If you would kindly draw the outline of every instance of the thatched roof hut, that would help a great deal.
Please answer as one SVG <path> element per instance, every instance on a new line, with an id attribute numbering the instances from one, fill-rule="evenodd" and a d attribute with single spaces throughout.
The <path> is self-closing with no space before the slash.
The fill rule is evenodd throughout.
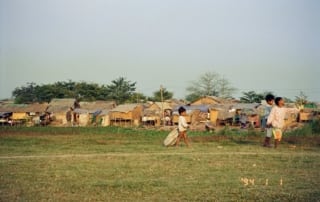
<path id="1" fill-rule="evenodd" d="M 45 114 L 45 113 L 48 107 L 48 104 L 44 103 L 42 104 L 38 103 L 30 104 L 20 104 L 6 103 L 2 103 L 0 106 L 0 112 L 8 112 L 12 114 L 10 118 L 11 119 L 17 123 L 24 123 L 33 124 L 32 119 L 34 119 L 36 116 L 38 120 L 40 116 L 41 115 Z"/>
<path id="2" fill-rule="evenodd" d="M 108 111 L 116 107 L 116 103 L 113 101 L 95 101 L 91 102 L 80 102 L 80 108 L 76 109 L 75 108 L 75 113 L 78 110 L 82 112 L 80 113 L 91 113 L 91 114 L 95 113 L 100 112 L 100 113 L 105 110 L 109 110 Z"/>
<path id="3" fill-rule="evenodd" d="M 76 100 L 72 98 L 66 98 L 62 99 L 52 99 L 47 110 L 48 112 L 53 113 L 63 113 L 67 112 L 70 108 L 71 107 L 73 108 Z"/>
<path id="4" fill-rule="evenodd" d="M 134 125 L 139 125 L 143 114 L 143 105 L 139 104 L 122 104 L 124 105 L 120 105 L 111 110 L 109 114 L 111 123 L 115 125 L 119 124 L 122 125 L 121 123 L 125 123 L 123 124 L 129 123 L 131 126 L 133 122 Z"/>
<path id="5" fill-rule="evenodd" d="M 115 108 L 116 104 L 114 101 L 95 101 L 91 102 L 80 102 L 80 108 L 76 108 L 73 112 L 79 114 L 79 123 L 77 123 L 81 126 L 85 126 L 90 124 L 107 126 L 109 121 L 109 111 L 114 108 Z M 101 119 L 101 124 L 100 122 Z"/>
<path id="6" fill-rule="evenodd" d="M 48 104 L 46 103 L 41 104 L 37 103 L 31 104 L 20 104 L 6 103 L 8 104 L 4 104 L 0 105 L 0 112 L 14 112 L 31 113 L 42 113 L 46 111 L 48 107 Z"/>
<path id="7" fill-rule="evenodd" d="M 71 98 L 67 98 L 63 99 L 52 99 L 47 110 L 48 112 L 53 114 L 53 122 L 50 124 L 54 125 L 59 126 L 65 125 L 67 124 L 66 115 L 66 114 L 69 109 L 74 107 L 74 104 L 76 100 Z"/>
<path id="8" fill-rule="evenodd" d="M 186 110 L 186 115 L 185 117 L 187 122 L 193 124 L 200 123 L 198 122 L 206 121 L 208 117 L 209 107 L 209 105 L 183 105 L 182 108 L 183 106 Z M 181 106 L 175 106 L 177 107 L 173 108 L 173 116 L 172 120 L 174 124 L 177 124 L 179 115 L 178 110 Z"/>
<path id="9" fill-rule="evenodd" d="M 172 110 L 172 108 L 171 103 L 164 101 L 166 102 L 154 102 L 149 105 L 145 108 L 143 112 L 143 116 L 142 120 L 144 125 L 154 125 L 159 126 L 161 122 L 161 120 L 164 120 L 164 116 L 166 120 L 170 120 L 171 120 Z M 169 125 L 169 121 L 168 122 Z"/>

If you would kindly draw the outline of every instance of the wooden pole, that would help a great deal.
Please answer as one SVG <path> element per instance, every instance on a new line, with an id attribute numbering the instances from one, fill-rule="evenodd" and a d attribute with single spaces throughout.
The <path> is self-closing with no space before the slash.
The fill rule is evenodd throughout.
<path id="1" fill-rule="evenodd" d="M 163 98 L 163 88 L 161 84 L 160 89 L 161 100 L 161 104 L 162 108 L 161 106 L 162 116 L 163 126 L 165 126 L 165 120 L 164 113 Z"/>

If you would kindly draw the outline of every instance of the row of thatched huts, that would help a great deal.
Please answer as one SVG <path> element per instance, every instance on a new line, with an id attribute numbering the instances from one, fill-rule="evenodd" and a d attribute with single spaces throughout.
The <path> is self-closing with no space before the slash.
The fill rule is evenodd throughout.
<path id="1" fill-rule="evenodd" d="M 67 119 L 66 114 L 68 110 L 72 109 L 72 124 L 82 126 L 88 125 L 92 118 L 96 114 L 107 114 L 109 110 L 115 107 L 115 102 L 95 101 L 97 102 L 80 102 L 80 105 L 84 106 L 81 108 L 75 108 L 76 99 L 53 99 L 50 103 L 34 104 L 15 104 L 8 102 L 4 102 L 0 103 L 0 116 L 1 124 L 10 124 L 43 125 L 64 126 L 68 123 Z"/>
<path id="2" fill-rule="evenodd" d="M 245 104 L 236 102 L 233 100 L 224 100 L 220 98 L 210 96 L 206 96 L 192 103 L 187 104 L 176 100 L 163 102 L 141 103 L 117 105 L 114 101 L 105 101 L 83 102 L 77 103 L 76 99 L 54 99 L 49 103 L 39 104 L 19 105 L 7 102 L 0 103 L 0 125 L 11 124 L 41 125 L 66 126 L 107 126 L 111 125 L 124 126 L 133 126 L 144 125 L 148 126 L 173 125 L 178 124 L 178 108 L 183 105 L 187 110 L 187 114 L 186 121 L 193 125 L 198 125 L 210 122 L 211 125 L 216 126 L 223 124 L 239 124 L 245 115 L 245 122 L 249 123 L 255 127 L 260 127 L 260 118 L 264 108 L 262 104 Z M 312 112 L 301 112 L 300 117 L 306 121 L 312 119 Z M 286 122 L 290 123 L 297 120 L 296 116 L 288 114 Z M 66 115 L 72 109 L 72 120 L 68 121 Z"/>
<path id="3" fill-rule="evenodd" d="M 105 101 L 83 102 L 78 103 L 80 107 L 75 107 L 76 99 L 54 99 L 49 103 L 37 104 L 14 104 L 11 102 L 0 102 L 0 124 L 3 125 L 12 124 L 16 125 L 20 124 L 33 125 L 46 125 L 49 123 L 54 126 L 68 126 L 68 122 L 66 114 L 72 109 L 72 114 L 71 125 L 78 126 L 82 126 L 99 125 L 103 126 L 114 125 L 139 125 L 142 121 L 142 117 L 152 115 L 155 120 L 160 118 L 155 118 L 160 115 L 161 108 L 154 107 L 159 105 L 159 103 L 154 104 L 125 104 L 117 106 L 114 101 Z"/>

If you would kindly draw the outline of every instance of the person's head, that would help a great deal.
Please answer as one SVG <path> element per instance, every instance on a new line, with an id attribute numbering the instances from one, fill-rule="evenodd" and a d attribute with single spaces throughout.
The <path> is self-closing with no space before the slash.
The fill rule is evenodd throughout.
<path id="1" fill-rule="evenodd" d="M 183 107 L 181 107 L 178 109 L 179 115 L 184 115 L 182 114 L 186 112 L 186 109 Z"/>
<path id="2" fill-rule="evenodd" d="M 270 105 L 274 105 L 273 104 L 275 98 L 274 95 L 270 94 L 267 94 L 265 98 L 266 102 Z"/>
<path id="3" fill-rule="evenodd" d="M 279 97 L 275 98 L 275 104 L 279 107 L 283 107 L 284 105 L 284 99 L 282 97 Z"/>

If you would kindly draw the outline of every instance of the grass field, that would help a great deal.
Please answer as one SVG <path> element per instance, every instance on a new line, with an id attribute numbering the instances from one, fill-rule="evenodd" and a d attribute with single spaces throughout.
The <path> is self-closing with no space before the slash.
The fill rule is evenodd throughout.
<path id="1" fill-rule="evenodd" d="M 52 128 L 48 127 L 30 128 L 2 128 L 0 130 L 0 201 L 320 201 L 320 139 L 318 134 L 302 135 L 298 132 L 293 133 L 284 138 L 278 149 L 265 148 L 260 145 L 264 134 L 257 132 L 253 133 L 231 130 L 216 133 L 198 132 L 189 132 L 192 147 L 187 149 L 182 142 L 180 147 L 163 147 L 162 142 L 168 132 L 137 129 L 109 128 Z"/>

